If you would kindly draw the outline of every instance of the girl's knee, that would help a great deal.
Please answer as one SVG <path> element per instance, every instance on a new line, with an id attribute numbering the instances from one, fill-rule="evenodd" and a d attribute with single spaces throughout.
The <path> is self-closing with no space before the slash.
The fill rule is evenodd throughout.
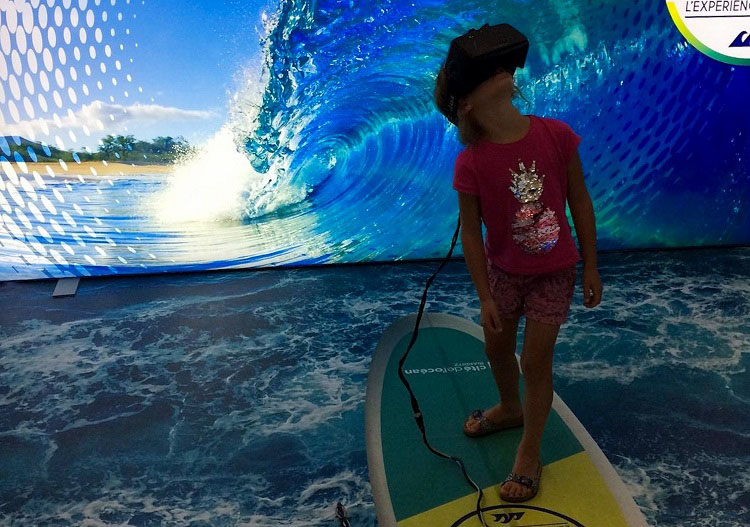
<path id="1" fill-rule="evenodd" d="M 551 356 L 549 359 L 536 357 L 532 359 L 528 357 L 525 353 L 522 353 L 520 361 L 522 373 L 527 381 L 535 381 L 537 380 L 544 381 L 552 378 L 552 363 Z"/>
<path id="2" fill-rule="evenodd" d="M 492 332 L 484 329 L 485 343 L 485 349 L 487 353 L 498 354 L 515 354 L 517 343 L 517 335 L 518 319 L 500 319 L 502 332 Z"/>

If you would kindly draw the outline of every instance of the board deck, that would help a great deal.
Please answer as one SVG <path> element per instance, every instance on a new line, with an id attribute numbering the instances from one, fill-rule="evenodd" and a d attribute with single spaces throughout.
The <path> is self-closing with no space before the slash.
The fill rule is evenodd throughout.
<path id="1" fill-rule="evenodd" d="M 645 518 L 611 463 L 572 412 L 555 393 L 540 447 L 543 469 L 539 492 L 535 498 L 518 504 L 502 501 L 498 495 L 500 484 L 512 469 L 523 427 L 513 428 L 479 438 L 469 438 L 462 433 L 463 420 L 476 408 L 488 408 L 498 403 L 498 391 L 484 351 L 484 335 L 481 327 L 473 322 L 450 314 L 425 312 L 422 317 L 418 337 L 402 367 L 423 412 L 427 438 L 433 448 L 462 460 L 470 477 L 483 489 L 482 515 L 487 525 L 542 525 L 594 527 L 648 527 Z M 424 443 L 413 416 L 408 392 L 398 375 L 398 364 L 411 340 L 417 317 L 411 314 L 394 322 L 383 334 L 376 348 L 368 377 L 365 416 L 366 444 L 369 474 L 380 527 L 470 527 L 483 525 L 476 514 L 477 492 L 464 477 L 457 463 L 432 453 Z M 524 386 L 522 376 L 520 380 L 522 398 Z"/>

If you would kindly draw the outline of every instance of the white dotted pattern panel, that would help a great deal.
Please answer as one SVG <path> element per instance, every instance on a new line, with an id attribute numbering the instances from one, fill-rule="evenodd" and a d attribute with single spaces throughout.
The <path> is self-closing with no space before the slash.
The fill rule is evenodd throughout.
<path id="1" fill-rule="evenodd" d="M 123 70 L 133 59 L 128 57 L 129 46 L 137 46 L 129 37 L 128 18 L 136 18 L 129 0 L 50 0 L 22 1 L 0 0 L 0 258 L 6 267 L 18 268 L 59 266 L 55 275 L 91 275 L 84 266 L 128 265 L 128 257 L 138 253 L 133 247 L 118 245 L 107 233 L 120 231 L 105 226 L 98 216 L 107 212 L 106 204 L 87 197 L 76 199 L 72 178 L 85 183 L 82 171 L 60 159 L 47 163 L 43 172 L 28 169 L 27 162 L 37 161 L 39 155 L 51 156 L 49 146 L 41 137 L 54 138 L 54 147 L 62 150 L 76 146 L 80 134 L 89 136 L 104 129 L 104 119 L 114 120 L 114 116 L 101 113 L 107 102 L 126 101 L 133 86 L 133 76 Z M 21 138 L 42 143 L 41 152 L 29 145 Z M 97 178 L 97 185 L 113 185 L 112 178 Z M 73 152 L 74 161 L 81 162 Z"/>

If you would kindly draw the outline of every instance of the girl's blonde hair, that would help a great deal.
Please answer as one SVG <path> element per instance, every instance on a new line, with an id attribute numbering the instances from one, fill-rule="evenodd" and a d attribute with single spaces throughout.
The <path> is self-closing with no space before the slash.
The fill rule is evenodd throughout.
<path id="1" fill-rule="evenodd" d="M 459 140 L 464 146 L 474 144 L 485 135 L 485 131 L 478 122 L 474 119 L 471 110 L 467 114 L 458 114 L 457 123 Z M 447 102 L 448 100 L 448 89 L 447 76 L 442 66 L 437 75 L 434 92 L 434 101 L 439 111 L 448 118 Z M 525 97 L 514 81 L 512 99 L 520 95 L 527 103 L 529 102 Z"/>

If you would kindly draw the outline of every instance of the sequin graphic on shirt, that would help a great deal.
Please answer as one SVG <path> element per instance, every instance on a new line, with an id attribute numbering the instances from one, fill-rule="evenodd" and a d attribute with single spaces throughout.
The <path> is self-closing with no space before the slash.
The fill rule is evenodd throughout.
<path id="1" fill-rule="evenodd" d="M 515 219 L 512 225 L 512 236 L 515 242 L 526 252 L 534 254 L 546 253 L 554 247 L 558 240 L 560 228 L 555 212 L 539 201 L 543 191 L 543 183 L 544 175 L 536 173 L 536 160 L 532 162 L 531 170 L 527 170 L 522 160 L 519 158 L 519 172 L 517 173 L 510 169 L 512 176 L 512 184 L 509 188 L 518 201 L 522 204 L 515 214 Z"/>

